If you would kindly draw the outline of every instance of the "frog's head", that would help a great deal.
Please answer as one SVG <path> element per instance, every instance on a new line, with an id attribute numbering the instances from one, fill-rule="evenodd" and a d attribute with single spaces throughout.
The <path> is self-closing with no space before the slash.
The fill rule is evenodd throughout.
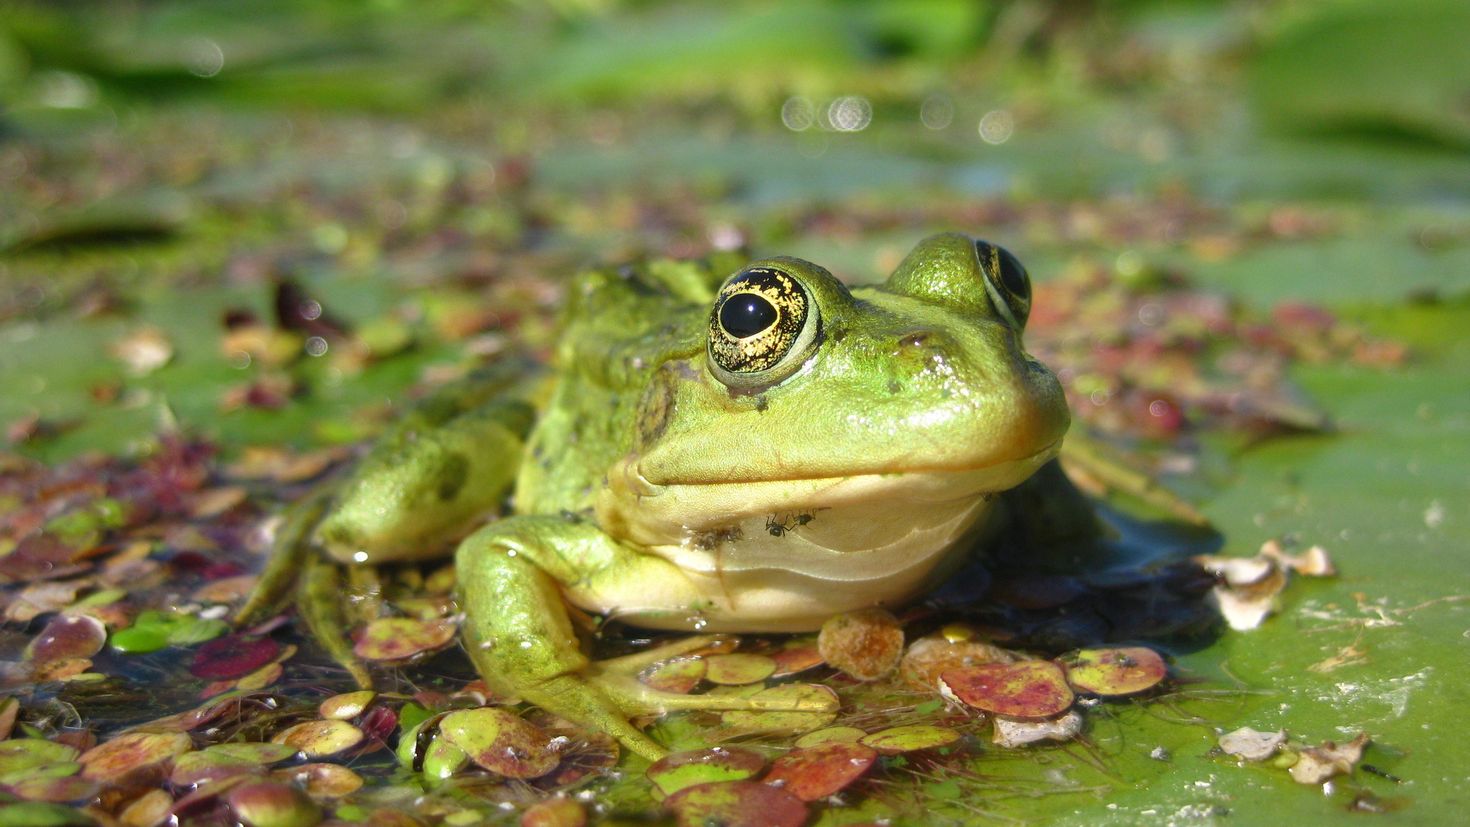
<path id="1" fill-rule="evenodd" d="M 881 286 L 849 290 L 822 267 L 800 259 L 779 256 L 754 262 L 724 281 L 708 313 L 705 353 L 662 366 L 641 403 L 633 454 L 623 470 L 637 475 L 637 486 L 680 489 L 716 511 L 743 501 L 751 511 L 828 506 L 825 497 L 949 499 L 1001 491 L 1019 484 L 1056 453 L 1070 419 L 1056 376 L 1022 349 L 1022 334 L 1031 303 L 1028 273 L 1010 253 L 987 242 L 950 232 L 923 240 Z M 693 494 L 699 487 L 728 495 Z"/>

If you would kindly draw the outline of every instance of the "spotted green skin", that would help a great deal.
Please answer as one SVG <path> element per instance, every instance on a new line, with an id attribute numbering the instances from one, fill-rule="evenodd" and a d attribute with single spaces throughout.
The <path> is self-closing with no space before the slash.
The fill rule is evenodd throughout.
<path id="1" fill-rule="evenodd" d="M 631 675 L 648 659 L 598 664 L 588 660 L 569 621 L 568 604 L 645 626 L 696 631 L 790 631 L 813 628 L 837 612 L 910 600 L 952 569 L 994 521 L 994 504 L 1046 465 L 1048 479 L 1069 419 L 1062 392 L 1053 374 L 1024 353 L 1015 312 L 999 307 L 972 238 L 948 233 L 923 240 L 883 285 L 849 289 L 817 265 L 789 257 L 762 260 L 800 280 L 818 327 L 806 348 L 770 381 L 734 386 L 723 380 L 707 351 L 712 300 L 743 261 L 653 262 L 629 270 L 587 272 L 573 284 L 553 375 L 531 382 L 512 370 L 447 389 L 396 424 L 342 488 L 316 529 L 315 540 L 339 560 L 368 564 L 436 556 L 454 545 L 466 647 L 489 687 L 616 736 L 631 750 L 655 759 L 664 749 L 628 723 L 630 716 L 683 708 L 750 708 L 751 698 L 665 695 L 640 686 Z M 488 523 L 512 493 L 513 513 Z M 1026 485 L 1032 502 L 1051 488 Z"/>

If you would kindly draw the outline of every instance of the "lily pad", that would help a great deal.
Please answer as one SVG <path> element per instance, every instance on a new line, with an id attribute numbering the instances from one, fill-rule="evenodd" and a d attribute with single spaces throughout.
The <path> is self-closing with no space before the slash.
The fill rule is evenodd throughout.
<path id="1" fill-rule="evenodd" d="M 51 620 L 28 646 L 26 654 L 29 659 L 39 664 L 43 664 L 70 659 L 85 659 L 91 657 L 101 650 L 106 641 L 106 629 L 100 621 L 88 615 L 61 615 Z"/>
<path id="2" fill-rule="evenodd" d="M 320 807 L 301 791 L 287 784 L 270 780 L 260 780 L 240 784 L 226 792 L 226 799 L 234 813 L 243 823 L 252 827 L 313 827 L 322 820 L 323 815 Z"/>
<path id="3" fill-rule="evenodd" d="M 1155 651 L 1142 647 L 1081 650 L 1064 662 L 1068 682 L 1077 691 L 1108 697 L 1132 695 L 1153 688 L 1167 676 L 1167 667 L 1162 657 Z"/>
<path id="4" fill-rule="evenodd" d="M 305 790 L 308 795 L 314 798 L 339 798 L 350 794 L 363 787 L 364 779 L 360 775 L 347 767 L 338 764 L 317 762 L 298 765 L 278 770 L 273 773 L 274 777 L 294 784 Z"/>
<path id="5" fill-rule="evenodd" d="M 442 733 L 436 733 L 424 750 L 422 764 L 422 775 L 432 782 L 441 781 L 451 777 L 469 763 L 469 755 L 462 749 L 447 740 Z"/>
<path id="6" fill-rule="evenodd" d="M 191 750 L 193 741 L 182 733 L 131 732 L 123 734 L 84 753 L 78 759 L 83 766 L 83 775 L 94 780 L 109 782 L 115 781 L 134 771 L 164 763 Z"/>
<path id="7" fill-rule="evenodd" d="M 282 649 L 280 644 L 269 638 L 240 635 L 231 635 L 205 643 L 199 648 L 190 667 L 191 673 L 200 678 L 208 680 L 229 680 L 243 677 L 275 660 Z"/>
<path id="8" fill-rule="evenodd" d="M 816 801 L 834 794 L 854 782 L 870 769 L 877 760 L 878 752 L 868 745 L 852 742 L 829 742 L 815 746 L 797 749 L 775 760 L 763 782 L 781 787 L 803 801 Z"/>
<path id="9" fill-rule="evenodd" d="M 824 664 L 824 660 L 819 649 L 815 645 L 805 644 L 799 644 L 780 649 L 768 654 L 777 664 L 776 671 L 772 674 L 771 678 L 782 678 L 815 668 Z"/>
<path id="10" fill-rule="evenodd" d="M 799 827 L 806 822 L 807 812 L 804 803 L 789 792 L 763 783 L 748 781 L 734 781 L 702 784 L 683 789 L 667 798 L 665 806 L 673 812 L 680 827 L 704 827 L 715 824 L 725 827 Z"/>
<path id="11" fill-rule="evenodd" d="M 75 748 L 62 744 L 38 738 L 19 738 L 0 741 L 0 778 L 29 771 L 35 768 L 51 764 L 74 762 L 80 753 Z"/>
<path id="12" fill-rule="evenodd" d="M 335 720 L 314 720 L 295 725 L 279 733 L 272 738 L 273 743 L 289 746 L 307 757 L 324 757 L 340 753 L 359 745 L 365 739 L 362 730 L 345 721 Z"/>
<path id="13" fill-rule="evenodd" d="M 904 635 L 902 627 L 890 612 L 880 609 L 869 609 L 835 616 L 824 623 L 818 637 L 818 648 L 821 656 L 828 664 L 848 675 L 862 681 L 873 681 L 882 678 L 896 669 L 904 652 Z"/>
<path id="14" fill-rule="evenodd" d="M 1067 683 L 1062 668 L 1050 661 L 1031 660 L 1005 664 L 988 664 L 948 671 L 941 675 L 941 693 L 951 699 L 988 712 L 1023 719 L 1049 718 L 1065 712 L 1074 703 L 1074 695 Z"/>
<path id="15" fill-rule="evenodd" d="M 739 686 L 757 683 L 771 676 L 776 671 L 776 662 L 768 656 L 748 653 L 712 654 L 705 657 L 706 667 L 705 678 L 714 684 Z"/>
<path id="16" fill-rule="evenodd" d="M 583 827 L 587 822 L 586 813 L 581 804 L 573 799 L 563 795 L 535 803 L 523 813 L 520 823 L 521 827 Z"/>
<path id="17" fill-rule="evenodd" d="M 440 732 L 448 742 L 461 749 L 478 765 L 497 774 L 511 778 L 533 778 L 544 775 L 554 769 L 559 758 L 546 731 L 517 716 L 495 707 L 450 712 L 440 723 Z"/>
<path id="18" fill-rule="evenodd" d="M 663 793 L 670 796 L 687 788 L 719 782 L 736 781 L 753 777 L 765 767 L 765 759 L 753 751 L 735 747 L 716 747 L 707 749 L 671 753 L 648 767 L 644 775 Z"/>
<path id="19" fill-rule="evenodd" d="M 359 657 L 369 661 L 391 662 L 404 661 L 423 654 L 444 648 L 455 639 L 457 624 L 447 620 L 422 620 L 411 618 L 380 618 L 371 622 L 363 629 L 354 646 L 354 653 Z"/>
<path id="20" fill-rule="evenodd" d="M 845 726 L 833 726 L 809 732 L 796 739 L 794 745 L 799 748 L 807 748 L 829 743 L 856 743 L 868 734 L 863 730 L 855 727 Z"/>
<path id="21" fill-rule="evenodd" d="M 900 673 L 906 682 L 918 688 L 938 689 L 940 676 L 947 671 L 990 663 L 1009 663 L 1017 659 L 1011 652 L 986 642 L 970 639 L 954 640 L 942 634 L 932 634 L 914 641 L 907 649 L 900 664 Z"/>
<path id="22" fill-rule="evenodd" d="M 707 659 L 699 657 L 683 657 L 660 662 L 645 670 L 639 676 L 639 681 L 656 690 L 681 694 L 686 694 L 693 690 L 705 676 L 707 665 Z"/>
<path id="23" fill-rule="evenodd" d="M 326 719 L 349 720 L 361 714 L 377 695 L 373 690 L 360 690 L 351 692 L 334 695 L 321 702 L 318 709 L 320 715 Z"/>
<path id="24" fill-rule="evenodd" d="M 867 746 L 884 755 L 892 755 L 908 752 L 938 748 L 955 743 L 960 739 L 960 733 L 950 728 L 932 725 L 907 725 L 883 729 L 865 736 L 858 743 Z"/>

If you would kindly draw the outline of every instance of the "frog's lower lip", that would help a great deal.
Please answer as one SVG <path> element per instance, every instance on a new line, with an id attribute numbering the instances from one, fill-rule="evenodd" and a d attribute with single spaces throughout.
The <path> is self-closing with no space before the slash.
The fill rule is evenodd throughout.
<path id="1" fill-rule="evenodd" d="M 805 476 L 793 475 L 737 479 L 673 479 L 660 480 L 639 476 L 642 480 L 657 489 L 684 487 L 763 487 L 787 485 L 804 489 L 821 489 L 866 479 L 876 485 L 887 479 L 898 485 L 922 478 L 932 479 L 941 488 L 951 488 L 945 483 L 955 483 L 957 487 L 973 489 L 973 493 L 999 492 L 1012 488 L 1029 478 L 1039 467 L 1059 453 L 1061 438 L 1028 455 L 969 466 L 964 464 L 878 468 L 858 468 L 846 474 Z"/>

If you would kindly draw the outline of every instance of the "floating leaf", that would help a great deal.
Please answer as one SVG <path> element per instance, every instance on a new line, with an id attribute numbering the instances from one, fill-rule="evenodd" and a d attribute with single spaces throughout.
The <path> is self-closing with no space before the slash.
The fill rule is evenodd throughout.
<path id="1" fill-rule="evenodd" d="M 0 779 L 50 764 L 75 762 L 79 754 L 77 750 L 69 746 L 37 738 L 19 738 L 0 742 Z"/>
<path id="2" fill-rule="evenodd" d="M 769 657 L 763 655 L 744 653 L 713 654 L 704 658 L 706 665 L 705 678 L 712 683 L 723 685 L 745 685 L 757 683 L 764 680 L 775 672 L 776 662 Z"/>
<path id="3" fill-rule="evenodd" d="M 240 678 L 274 661 L 280 652 L 281 645 L 270 638 L 245 636 L 236 634 L 210 641 L 199 648 L 190 667 L 190 672 L 201 679 L 212 680 L 230 680 Z"/>
<path id="4" fill-rule="evenodd" d="M 841 790 L 858 779 L 876 762 L 878 753 L 872 747 L 859 743 L 830 742 L 811 747 L 800 748 L 777 759 L 764 780 L 765 783 L 780 786 L 801 800 L 810 802 L 825 798 Z"/>
<path id="5" fill-rule="evenodd" d="M 511 778 L 534 778 L 550 772 L 558 763 L 558 756 L 547 733 L 538 727 L 504 710 L 489 707 L 448 713 L 440 723 L 440 731 L 449 742 L 465 751 L 476 764 L 492 772 Z"/>
<path id="6" fill-rule="evenodd" d="M 251 827 L 313 827 L 323 819 L 320 807 L 302 792 L 287 784 L 269 780 L 240 783 L 226 793 L 226 800 L 235 814 L 242 822 Z"/>
<path id="7" fill-rule="evenodd" d="M 985 642 L 969 639 L 952 639 L 944 634 L 936 633 L 916 640 L 908 648 L 900 664 L 900 672 L 905 681 L 916 687 L 928 689 L 938 689 L 940 676 L 945 672 L 960 668 L 992 663 L 1010 663 L 1016 660 L 1014 653 Z"/>
<path id="8" fill-rule="evenodd" d="M 180 755 L 175 761 L 169 779 L 175 786 L 185 788 L 242 775 L 259 775 L 264 773 L 264 763 L 251 757 L 231 754 L 208 749 Z"/>
<path id="9" fill-rule="evenodd" d="M 671 795 L 690 787 L 725 781 L 736 781 L 753 777 L 765 767 L 765 758 L 752 751 L 735 747 L 717 747 L 706 749 L 671 753 L 649 766 L 645 775 L 664 795 Z"/>
<path id="10" fill-rule="evenodd" d="M 908 725 L 884 729 L 865 736 L 858 742 L 886 755 L 936 748 L 949 745 L 959 740 L 960 734 L 953 729 L 931 725 Z"/>
<path id="11" fill-rule="evenodd" d="M 319 712 L 322 717 L 327 719 L 348 720 L 356 717 L 363 712 L 376 696 L 375 692 L 371 690 L 360 690 L 351 692 L 334 695 L 324 700 L 319 706 Z"/>
<path id="12" fill-rule="evenodd" d="M 701 784 L 683 789 L 669 797 L 665 803 L 675 814 L 679 827 L 704 827 L 715 824 L 725 827 L 799 827 L 806 822 L 807 812 L 804 803 L 792 794 L 767 784 L 749 781 Z"/>
<path id="13" fill-rule="evenodd" d="M 534 804 L 523 813 L 520 823 L 521 827 L 583 827 L 587 822 L 586 812 L 577 800 L 561 795 Z"/>
<path id="14" fill-rule="evenodd" d="M 1075 697 L 1060 666 L 1050 661 L 1033 660 L 1004 664 L 988 664 L 945 672 L 941 677 L 941 693 L 949 698 L 992 713 L 1027 719 L 1048 718 L 1062 713 L 1072 706 Z"/>
<path id="15" fill-rule="evenodd" d="M 639 675 L 639 681 L 656 690 L 681 694 L 686 694 L 693 690 L 705 676 L 707 662 L 705 658 L 695 657 L 683 657 L 664 661 L 654 665 Z"/>
<path id="16" fill-rule="evenodd" d="M 1218 741 L 1220 748 L 1226 753 L 1253 762 L 1264 761 L 1276 755 L 1286 740 L 1286 733 L 1282 730 L 1271 732 L 1261 732 L 1249 727 L 1243 727 L 1220 736 Z"/>
<path id="17" fill-rule="evenodd" d="M 29 800 L 55 803 L 84 802 L 92 799 L 102 787 L 101 782 L 73 775 L 56 777 L 35 777 L 18 780 L 7 785 L 15 794 Z M 0 824 L 7 824 L 1 816 Z"/>
<path id="18" fill-rule="evenodd" d="M 823 665 L 824 661 L 819 649 L 814 645 L 802 644 L 790 646 L 773 652 L 769 655 L 777 664 L 776 671 L 772 674 L 771 678 L 781 678 L 796 674 Z"/>
<path id="19" fill-rule="evenodd" d="M 720 716 L 727 729 L 742 734 L 769 733 L 801 733 L 829 725 L 835 717 L 839 704 L 836 694 L 825 686 L 806 684 L 785 684 L 754 692 L 749 696 L 754 702 L 771 705 L 768 709 L 726 711 Z"/>
<path id="20" fill-rule="evenodd" d="M 868 734 L 863 730 L 855 727 L 845 726 L 836 726 L 816 730 L 805 734 L 796 740 L 794 745 L 799 748 L 807 748 L 829 743 L 856 743 Z"/>
<path id="21" fill-rule="evenodd" d="M 129 654 L 145 654 L 166 648 L 169 644 L 167 627 L 155 625 L 135 625 L 112 634 L 111 644 L 117 651 Z"/>
<path id="22" fill-rule="evenodd" d="M 119 813 L 118 820 L 126 827 L 157 827 L 167 821 L 174 803 L 173 799 L 166 790 L 156 789 L 145 793 L 133 801 Z"/>
<path id="23" fill-rule="evenodd" d="M 1167 667 L 1161 656 L 1153 650 L 1142 647 L 1091 649 L 1079 651 L 1064 663 L 1067 680 L 1075 690 L 1107 697 L 1131 695 L 1150 689 L 1163 680 L 1167 674 Z"/>
<path id="24" fill-rule="evenodd" d="M 354 654 L 366 660 L 388 662 L 402 661 L 429 652 L 436 651 L 445 647 L 454 640 L 458 628 L 454 622 L 446 620 L 422 620 L 411 618 L 380 618 L 371 622 L 363 629 L 354 646 Z"/>
<path id="25" fill-rule="evenodd" d="M 469 763 L 470 758 L 466 752 L 447 740 L 441 733 L 436 733 L 423 752 L 422 774 L 431 781 L 441 781 L 452 776 Z"/>
<path id="26" fill-rule="evenodd" d="M 364 740 L 364 733 L 357 727 L 344 721 L 334 720 L 314 720 L 295 725 L 279 733 L 272 738 L 273 743 L 289 746 L 309 758 L 322 757 L 336 754 L 356 746 Z"/>
<path id="27" fill-rule="evenodd" d="M 0 823 L 13 827 L 91 827 L 97 823 L 90 817 L 77 809 L 57 804 L 27 801 L 18 803 L 0 804 Z"/>
<path id="28" fill-rule="evenodd" d="M 1000 716 L 994 717 L 994 729 L 993 742 L 1002 747 L 1014 748 L 1046 740 L 1066 742 L 1074 738 L 1081 732 L 1084 723 L 1081 715 L 1074 709 L 1054 719 L 1035 721 L 1023 721 Z"/>
<path id="29" fill-rule="evenodd" d="M 274 771 L 274 777 L 294 784 L 304 789 L 307 794 L 315 798 L 338 798 L 351 794 L 363 786 L 364 780 L 360 775 L 347 767 L 338 764 L 326 763 L 309 763 Z"/>
<path id="30" fill-rule="evenodd" d="M 818 637 L 818 646 L 821 657 L 830 665 L 848 675 L 862 681 L 877 680 L 892 672 L 898 665 L 903 653 L 904 635 L 902 627 L 890 612 L 880 609 L 868 609 L 835 616 L 824 623 Z"/>
<path id="31" fill-rule="evenodd" d="M 156 765 L 170 760 L 189 751 L 192 747 L 191 738 L 181 733 L 132 732 L 121 735 L 82 754 L 78 760 L 83 764 L 83 775 L 92 779 L 109 782 L 117 780 L 135 770 Z"/>
<path id="32" fill-rule="evenodd" d="M 85 615 L 61 615 L 51 620 L 31 642 L 26 651 L 26 657 L 39 664 L 71 659 L 89 659 L 103 648 L 107 638 L 105 626 L 95 618 Z"/>

